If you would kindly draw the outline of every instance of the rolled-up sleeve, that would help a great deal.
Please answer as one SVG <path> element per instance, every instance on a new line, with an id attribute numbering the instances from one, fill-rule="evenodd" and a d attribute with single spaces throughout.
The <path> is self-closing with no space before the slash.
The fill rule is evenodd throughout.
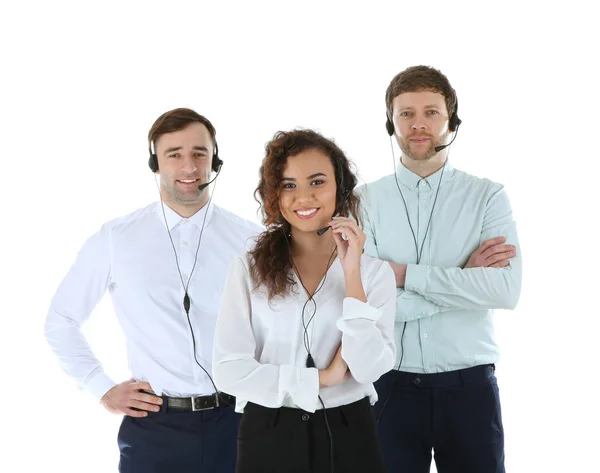
<path id="1" fill-rule="evenodd" d="M 394 325 L 396 305 L 396 289 L 394 273 L 389 264 L 382 262 L 380 266 L 374 275 L 366 284 L 365 291 L 367 302 L 365 303 L 353 298 L 344 298 L 342 315 L 336 324 L 342 333 L 342 357 L 346 362 L 355 380 L 361 383 L 372 383 L 392 368 L 396 357 L 396 349 L 394 339 Z"/>

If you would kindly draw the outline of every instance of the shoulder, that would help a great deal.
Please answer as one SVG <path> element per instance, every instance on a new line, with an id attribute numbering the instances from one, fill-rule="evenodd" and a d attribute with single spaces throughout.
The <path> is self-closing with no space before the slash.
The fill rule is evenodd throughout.
<path id="1" fill-rule="evenodd" d="M 262 227 L 255 223 L 241 217 L 228 210 L 214 204 L 214 218 L 218 219 L 223 224 L 230 227 L 235 230 L 243 232 L 245 234 L 254 236 L 260 233 L 263 229 Z"/>
<path id="2" fill-rule="evenodd" d="M 109 221 L 102 225 L 100 232 L 107 235 L 116 231 L 122 231 L 138 224 L 144 223 L 149 219 L 156 220 L 156 202 L 155 202 L 145 207 L 141 208 L 122 216 Z"/>
<path id="3" fill-rule="evenodd" d="M 363 198 L 372 198 L 382 193 L 388 192 L 391 187 L 392 189 L 395 185 L 395 174 L 390 174 L 376 180 L 370 183 L 364 184 L 357 188 L 357 193 Z"/>
<path id="4" fill-rule="evenodd" d="M 395 198 L 397 191 L 396 183 L 394 174 L 390 174 L 370 183 L 364 184 L 357 188 L 356 192 L 360 200 L 360 204 L 363 211 L 370 215 L 374 212 L 377 212 L 381 202 L 388 202 L 390 198 Z"/>
<path id="5" fill-rule="evenodd" d="M 460 170 L 454 169 L 452 178 L 455 184 L 459 187 L 466 190 L 469 189 L 470 191 L 479 195 L 484 195 L 491 196 L 503 190 L 504 186 L 487 178 L 484 178 L 473 175 Z"/>

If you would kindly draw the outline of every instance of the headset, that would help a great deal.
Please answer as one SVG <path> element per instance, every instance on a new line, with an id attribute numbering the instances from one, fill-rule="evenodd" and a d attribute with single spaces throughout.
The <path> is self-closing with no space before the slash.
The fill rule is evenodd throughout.
<path id="1" fill-rule="evenodd" d="M 218 145 L 215 139 L 213 137 L 214 145 L 214 152 L 212 160 L 211 168 L 213 172 L 219 173 L 224 162 L 219 158 L 218 153 Z M 152 146 L 156 149 L 152 141 L 149 148 L 150 155 L 149 157 L 148 164 L 152 172 L 155 173 L 159 170 L 158 159 L 156 153 L 152 151 Z"/>
<path id="2" fill-rule="evenodd" d="M 340 192 L 336 194 L 336 209 L 333 216 L 338 216 L 342 214 L 347 199 L 350 195 L 353 190 L 345 187 L 344 183 L 343 174 L 343 170 L 339 164 L 336 164 L 338 175 L 339 173 L 340 178 Z M 321 236 L 332 226 L 328 225 L 317 230 L 317 235 Z"/>
<path id="3" fill-rule="evenodd" d="M 449 119 L 449 123 L 448 127 L 451 132 L 457 132 L 462 122 L 462 121 L 458 116 L 458 100 L 457 100 L 453 111 Z M 393 136 L 395 130 L 394 125 L 388 113 L 386 113 L 386 122 L 385 124 L 387 133 L 390 137 Z M 449 146 L 452 142 L 447 145 L 443 145 L 445 147 Z M 439 152 L 442 148 L 438 150 L 436 146 L 436 151 Z"/>

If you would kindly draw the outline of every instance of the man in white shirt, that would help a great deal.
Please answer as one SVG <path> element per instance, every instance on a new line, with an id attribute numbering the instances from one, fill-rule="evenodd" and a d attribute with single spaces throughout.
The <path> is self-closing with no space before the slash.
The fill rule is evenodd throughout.
<path id="1" fill-rule="evenodd" d="M 397 359 L 394 370 L 386 374 L 375 384 L 380 399 L 375 407 L 381 444 L 388 472 L 429 472 L 433 449 L 438 470 L 451 473 L 498 473 L 504 471 L 504 440 L 497 381 L 494 373 L 499 351 L 494 335 L 492 313 L 494 309 L 514 309 L 519 298 L 521 283 L 521 260 L 516 229 L 509 201 L 502 185 L 455 170 L 447 160 L 451 136 L 455 137 L 461 122 L 458 117 L 456 93 L 442 73 L 427 66 L 414 66 L 400 73 L 391 81 L 386 94 L 388 135 L 395 137 L 402 152 L 397 172 L 362 188 L 365 213 L 366 253 L 390 262 L 395 274 L 397 287 L 396 328 Z"/>
<path id="2" fill-rule="evenodd" d="M 188 472 L 233 473 L 236 461 L 236 440 L 239 415 L 234 412 L 235 398 L 218 392 L 211 377 L 213 336 L 221 293 L 230 260 L 251 246 L 259 227 L 212 204 L 208 186 L 212 171 L 218 174 L 223 163 L 218 156 L 215 129 L 209 120 L 190 109 L 175 109 L 160 116 L 149 131 L 150 168 L 160 179 L 160 201 L 106 224 L 85 243 L 51 303 L 45 326 L 46 337 L 65 371 L 85 390 L 94 395 L 109 412 L 124 415 L 118 438 L 121 455 L 119 467 L 121 472 Z M 81 327 L 108 288 L 116 314 L 125 334 L 132 379 L 118 384 L 106 375 L 82 334 Z"/>

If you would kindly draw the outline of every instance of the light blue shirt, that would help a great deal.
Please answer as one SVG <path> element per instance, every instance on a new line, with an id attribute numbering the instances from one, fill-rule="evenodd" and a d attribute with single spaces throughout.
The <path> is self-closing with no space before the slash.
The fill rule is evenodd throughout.
<path id="1" fill-rule="evenodd" d="M 367 237 L 365 253 L 387 261 L 407 265 L 405 288 L 397 288 L 395 335 L 397 349 L 396 369 L 402 357 L 401 371 L 424 373 L 446 372 L 499 361 L 499 349 L 494 335 L 493 309 L 514 309 L 519 298 L 521 285 L 521 255 L 510 203 L 502 185 L 456 170 L 447 162 L 429 229 L 425 234 L 443 168 L 427 178 L 421 178 L 400 164 L 396 172 L 420 251 L 423 244 L 420 264 L 416 265 L 417 255 L 405 208 L 393 174 L 361 187 L 364 227 Z M 517 246 L 516 255 L 505 268 L 463 268 L 472 253 L 486 240 L 506 235 L 506 243 Z M 401 344 L 402 332 L 406 330 Z"/>

